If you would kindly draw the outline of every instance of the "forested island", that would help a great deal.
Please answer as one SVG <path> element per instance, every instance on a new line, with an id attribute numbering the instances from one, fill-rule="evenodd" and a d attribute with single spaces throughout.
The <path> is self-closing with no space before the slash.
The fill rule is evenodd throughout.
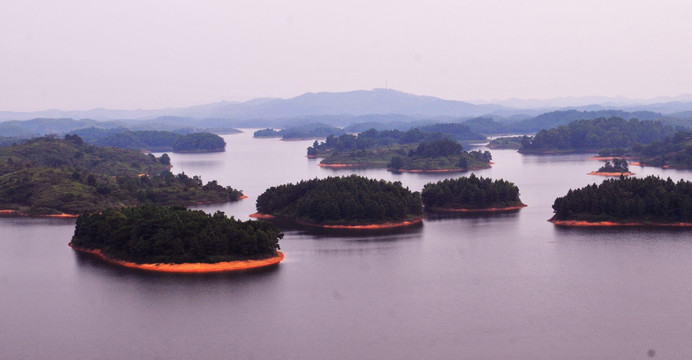
<path id="1" fill-rule="evenodd" d="M 253 217 L 276 217 L 289 220 L 304 225 L 326 228 L 349 229 L 373 229 L 406 226 L 422 222 L 422 209 L 420 193 L 404 188 L 401 183 L 370 179 L 355 175 L 344 177 L 330 177 L 323 179 L 316 179 L 281 185 L 267 189 L 257 200 L 257 213 Z"/>
<path id="2" fill-rule="evenodd" d="M 109 147 L 103 147 L 86 144 L 78 135 L 66 135 L 64 139 L 49 137 L 31 139 L 21 144 L 0 148 L 0 208 L 3 214 L 25 214 L 34 216 L 74 214 L 148 203 L 164 205 L 226 202 L 240 199 L 243 195 L 241 191 L 219 185 L 215 180 L 204 184 L 198 176 L 189 177 L 184 174 L 173 175 L 170 171 L 170 159 L 166 153 L 158 158 L 151 154 L 146 155 L 138 151 Z"/>
<path id="3" fill-rule="evenodd" d="M 549 220 L 557 225 L 572 226 L 647 225 L 652 226 L 692 226 L 692 182 L 682 180 L 675 182 L 669 178 L 665 180 L 654 176 L 649 176 L 645 178 L 629 178 L 609 179 L 598 185 L 594 184 L 575 190 L 569 190 L 566 196 L 557 198 L 553 204 L 554 216 Z"/>
<path id="4" fill-rule="evenodd" d="M 514 183 L 500 179 L 494 181 L 488 178 L 478 177 L 472 174 L 468 177 L 462 177 L 455 179 L 447 179 L 432 183 L 425 184 L 422 193 L 422 200 L 426 211 L 449 213 L 474 213 L 514 211 L 526 206 L 519 198 L 519 190 Z"/>
<path id="5" fill-rule="evenodd" d="M 523 138 L 519 152 L 526 154 L 548 154 L 582 152 L 594 152 L 606 148 L 625 148 L 637 144 L 648 144 L 674 133 L 674 129 L 669 126 L 665 126 L 659 121 L 641 121 L 637 119 L 627 120 L 615 117 L 590 120 L 580 120 L 572 122 L 566 126 L 562 126 L 548 130 L 541 130 L 535 136 Z"/>
<path id="6" fill-rule="evenodd" d="M 277 130 L 270 128 L 264 128 L 266 129 L 261 129 L 256 131 L 253 133 L 253 137 L 258 138 L 273 138 L 282 137 L 285 131 L 281 130 Z"/>
<path id="7" fill-rule="evenodd" d="M 407 154 L 402 156 L 398 155 L 392 157 L 388 167 L 391 171 L 406 172 L 439 172 L 462 171 L 477 169 L 489 168 L 492 157 L 491 152 L 472 151 L 470 152 L 464 151 L 462 145 L 455 141 L 447 139 L 421 143 Z"/>
<path id="8" fill-rule="evenodd" d="M 161 152 L 171 151 L 176 152 L 219 152 L 225 150 L 226 144 L 224 140 L 218 135 L 206 132 L 195 132 L 184 134 L 168 131 L 156 131 L 152 130 L 134 131 L 123 128 L 108 129 L 94 128 L 86 128 L 71 132 L 69 135 L 77 135 L 87 143 L 102 146 L 112 146 L 126 149 L 156 151 Z"/>
<path id="9" fill-rule="evenodd" d="M 518 149 L 521 147 L 523 139 L 527 136 L 512 136 L 510 137 L 501 137 L 493 139 L 488 143 L 487 147 L 491 149 Z"/>
<path id="10" fill-rule="evenodd" d="M 77 220 L 74 234 L 70 246 L 79 251 L 95 254 L 111 262 L 130 267 L 148 270 L 174 272 L 210 272 L 236 270 L 275 264 L 283 259 L 283 255 L 279 252 L 279 240 L 284 236 L 273 224 L 262 221 L 242 221 L 226 217 L 224 213 L 219 211 L 212 215 L 200 210 L 188 210 L 183 207 L 168 207 L 149 205 L 116 209 L 108 209 L 95 213 L 83 213 Z"/>
<path id="11" fill-rule="evenodd" d="M 321 142 L 315 141 L 311 147 L 308 147 L 307 152 L 308 157 L 327 157 L 327 163 L 334 163 L 328 160 L 328 156 L 335 153 L 347 154 L 353 152 L 388 147 L 395 145 L 414 145 L 424 141 L 431 141 L 446 138 L 443 134 L 439 133 L 424 132 L 417 128 L 408 131 L 392 130 L 388 130 L 378 131 L 374 129 L 370 129 L 362 132 L 356 135 L 350 134 L 343 134 L 339 136 L 328 136 L 325 141 Z"/>
<path id="12" fill-rule="evenodd" d="M 596 171 L 588 173 L 590 175 L 613 176 L 629 176 L 634 174 L 629 171 L 629 165 L 626 159 L 622 158 L 613 158 L 611 164 L 611 160 L 606 160 L 605 164 Z"/>

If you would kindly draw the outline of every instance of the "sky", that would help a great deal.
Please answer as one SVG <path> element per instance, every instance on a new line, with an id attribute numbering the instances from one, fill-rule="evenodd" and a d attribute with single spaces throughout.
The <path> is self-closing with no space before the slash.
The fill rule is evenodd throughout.
<path id="1" fill-rule="evenodd" d="M 195 105 L 221 101 L 244 101 L 261 97 L 289 98 L 308 92 L 331 92 L 383 88 L 455 100 L 472 101 L 517 98 L 542 99 L 570 96 L 619 96 L 645 98 L 692 93 L 692 20 L 692 3 L 685 0 L 569 0 L 464 0 L 438 1 L 358 0 L 340 1 L 311 0 L 275 1 L 256 0 L 186 1 L 164 0 L 99 0 L 23 1 L 0 0 L 0 111 L 115 109 L 154 109 Z"/>

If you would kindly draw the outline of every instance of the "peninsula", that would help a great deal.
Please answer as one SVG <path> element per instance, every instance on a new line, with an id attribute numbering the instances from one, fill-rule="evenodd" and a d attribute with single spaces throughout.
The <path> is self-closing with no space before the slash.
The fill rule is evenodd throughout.
<path id="1" fill-rule="evenodd" d="M 77 135 L 66 135 L 64 139 L 49 137 L 31 139 L 21 144 L 0 148 L 0 211 L 0 215 L 59 216 L 75 216 L 80 213 L 101 211 L 105 209 L 151 203 L 162 205 L 184 205 L 233 201 L 244 198 L 242 192 L 228 186 L 224 187 L 213 181 L 204 184 L 198 176 L 190 177 L 183 173 L 174 176 L 170 171 L 170 158 L 166 153 L 159 157 L 132 150 L 88 145 Z"/>
<path id="2" fill-rule="evenodd" d="M 273 224 L 261 221 L 242 221 L 226 217 L 224 213 L 219 211 L 212 215 L 199 210 L 187 210 L 183 207 L 166 207 L 150 205 L 108 210 L 99 213 L 83 214 L 77 220 L 74 235 L 69 245 L 77 251 L 94 255 L 106 261 L 122 266 L 150 271 L 192 273 L 216 272 L 248 269 L 278 264 L 283 258 L 278 242 L 283 236 Z"/>

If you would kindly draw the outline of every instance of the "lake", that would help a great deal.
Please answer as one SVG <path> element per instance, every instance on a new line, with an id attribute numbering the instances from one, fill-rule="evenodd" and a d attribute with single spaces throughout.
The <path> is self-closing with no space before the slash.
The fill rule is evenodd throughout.
<path id="1" fill-rule="evenodd" d="M 280 244 L 287 259 L 274 268 L 216 275 L 182 275 L 149 273 L 116 267 L 74 252 L 68 245 L 74 229 L 74 219 L 0 218 L 0 359 L 411 359 L 683 359 L 692 355 L 692 231 L 676 229 L 561 229 L 546 221 L 552 216 L 551 203 L 569 190 L 604 180 L 600 177 L 585 175 L 603 165 L 586 154 L 555 156 L 525 156 L 511 150 L 493 150 L 493 168 L 474 172 L 479 176 L 506 179 L 516 184 L 527 207 L 515 213 L 478 217 L 428 217 L 422 227 L 373 235 L 334 235 L 288 230 Z M 204 154 L 170 154 L 174 173 L 182 172 L 243 190 L 249 198 L 238 202 L 195 207 L 210 212 L 220 211 L 244 220 L 255 211 L 255 198 L 268 187 L 298 180 L 355 174 L 400 182 L 418 192 L 427 183 L 460 174 L 394 174 L 383 169 L 335 170 L 317 167 L 319 160 L 304 157 L 311 141 L 281 141 L 277 139 L 252 139 L 252 129 L 241 134 L 225 135 L 227 152 Z M 692 180 L 692 171 L 631 167 L 638 176 L 654 175 Z"/>

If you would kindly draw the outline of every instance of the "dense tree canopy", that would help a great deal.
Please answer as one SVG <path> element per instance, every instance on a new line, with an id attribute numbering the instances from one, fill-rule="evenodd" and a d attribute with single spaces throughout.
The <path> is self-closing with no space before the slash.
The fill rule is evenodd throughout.
<path id="1" fill-rule="evenodd" d="M 266 128 L 264 129 L 258 130 L 253 133 L 253 137 L 257 138 L 272 137 L 282 137 L 285 131 L 281 130 L 277 130 L 270 128 Z"/>
<path id="2" fill-rule="evenodd" d="M 169 131 L 160 131 L 148 130 L 134 131 L 123 128 L 104 129 L 92 127 L 78 130 L 71 132 L 70 135 L 78 135 L 87 143 L 103 146 L 112 146 L 127 149 L 158 151 L 195 152 L 222 151 L 226 145 L 224 140 L 218 135 L 206 132 L 195 132 L 182 134 Z"/>
<path id="3" fill-rule="evenodd" d="M 416 128 L 408 131 L 392 130 L 388 130 L 378 131 L 374 129 L 370 129 L 362 132 L 356 135 L 350 134 L 345 134 L 338 136 L 328 136 L 324 142 L 315 142 L 312 146 L 307 149 L 308 155 L 313 156 L 325 156 L 333 152 L 347 152 L 370 149 L 378 147 L 387 147 L 396 144 L 415 144 L 424 141 L 430 141 L 445 138 L 446 136 L 440 133 L 424 132 Z"/>
<path id="4" fill-rule="evenodd" d="M 644 146 L 636 144 L 629 151 L 632 156 L 639 158 L 641 163 L 645 165 L 660 166 L 666 166 L 678 168 L 692 168 L 692 132 L 686 131 L 680 131 L 672 135 L 667 137 L 661 141 L 655 141 L 648 145 Z"/>
<path id="5" fill-rule="evenodd" d="M 241 191 L 219 185 L 215 180 L 204 184 L 198 176 L 191 177 L 184 174 L 173 175 L 170 171 L 170 158 L 165 154 L 158 158 L 151 154 L 146 155 L 137 151 L 84 144 L 78 135 L 67 135 L 64 140 L 52 138 L 41 138 L 30 140 L 23 144 L 0 149 L 0 208 L 18 210 L 25 213 L 34 214 L 70 213 L 75 214 L 87 211 L 98 211 L 110 207 L 118 207 L 149 203 L 166 205 L 175 204 L 191 204 L 201 202 L 222 202 L 236 200 L 242 196 Z"/>
<path id="6" fill-rule="evenodd" d="M 669 178 L 665 180 L 652 176 L 641 179 L 637 178 L 623 178 L 606 180 L 599 185 L 594 184 L 575 190 L 569 190 L 566 196 L 557 198 L 552 206 L 554 210 L 554 220 L 612 221 L 669 222 L 692 222 L 692 182 L 681 180 L 676 183 Z"/>
<path id="7" fill-rule="evenodd" d="M 612 117 L 589 120 L 583 120 L 575 121 L 567 125 L 548 130 L 541 130 L 533 137 L 527 137 L 523 139 L 519 151 L 525 153 L 595 151 L 606 148 L 628 147 L 636 143 L 647 144 L 664 138 L 674 132 L 672 127 L 664 126 L 660 121 L 641 121 L 637 119 L 627 120 L 620 118 Z"/>
<path id="8" fill-rule="evenodd" d="M 179 207 L 166 207 L 146 205 L 137 207 L 127 207 L 119 209 L 107 209 L 99 213 L 83 214 L 77 219 L 75 231 L 72 241 L 73 246 L 88 249 L 99 249 L 105 255 L 115 259 L 141 263 L 190 263 L 201 262 L 210 263 L 226 261 L 264 258 L 274 256 L 279 248 L 278 242 L 283 236 L 276 227 L 269 223 L 261 221 L 241 221 L 227 217 L 220 211 L 210 215 L 200 210 L 194 211 Z"/>
<path id="9" fill-rule="evenodd" d="M 489 151 L 477 151 L 465 152 L 460 144 L 453 140 L 446 139 L 432 141 L 420 143 L 417 147 L 404 156 L 396 155 L 392 157 L 388 167 L 392 170 L 419 170 L 423 171 L 459 169 L 465 170 L 489 167 L 492 156 Z"/>
<path id="10" fill-rule="evenodd" d="M 420 193 L 411 191 L 403 187 L 400 182 L 391 182 L 369 179 L 355 175 L 345 177 L 332 177 L 302 181 L 296 184 L 287 184 L 269 188 L 257 198 L 257 210 L 261 213 L 270 214 L 294 220 L 319 224 L 344 224 L 349 225 L 394 222 L 420 217 L 422 212 Z"/>
<path id="11" fill-rule="evenodd" d="M 494 181 L 488 178 L 476 177 L 473 173 L 468 177 L 462 177 L 455 179 L 447 179 L 425 185 L 422 192 L 422 200 L 427 210 L 428 209 L 440 208 L 445 209 L 471 209 L 498 208 L 522 205 L 519 195 L 519 189 L 511 182 L 500 179 Z"/>

